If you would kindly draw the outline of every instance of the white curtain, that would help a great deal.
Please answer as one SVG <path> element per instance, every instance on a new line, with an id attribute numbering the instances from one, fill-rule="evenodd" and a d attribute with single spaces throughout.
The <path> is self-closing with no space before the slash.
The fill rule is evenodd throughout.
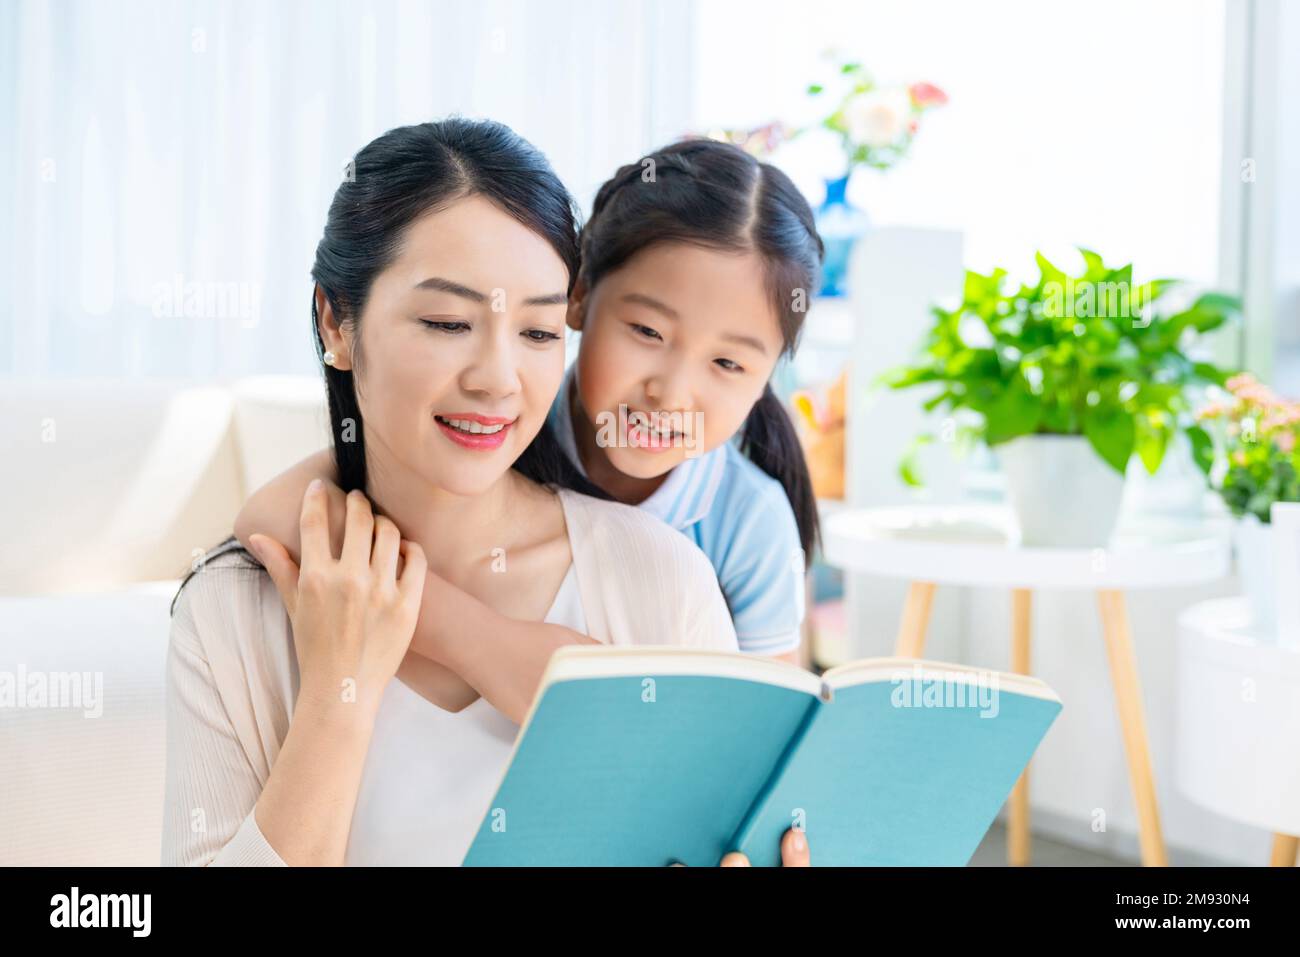
<path id="1" fill-rule="evenodd" d="M 692 0 L 515 0 L 412 2 L 262 0 L 178 3 L 12 0 L 0 7 L 0 206 L 0 374 L 29 377 L 142 376 L 225 378 L 259 372 L 305 372 L 315 368 L 310 337 L 310 267 L 329 201 L 347 162 L 360 147 L 389 128 L 451 115 L 490 117 L 507 123 L 545 152 L 584 208 L 616 166 L 689 129 Z"/>

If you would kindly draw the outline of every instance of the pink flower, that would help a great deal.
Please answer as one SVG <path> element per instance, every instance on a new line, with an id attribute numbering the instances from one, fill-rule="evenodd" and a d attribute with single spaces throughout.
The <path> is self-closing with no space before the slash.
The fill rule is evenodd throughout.
<path id="1" fill-rule="evenodd" d="M 1233 377 L 1227 384 L 1233 394 L 1239 401 L 1265 409 L 1280 408 L 1285 406 L 1286 402 L 1268 387 L 1247 375 Z"/>
<path id="2" fill-rule="evenodd" d="M 945 92 L 940 88 L 927 82 L 916 82 L 909 87 L 909 93 L 913 102 L 918 109 L 925 109 L 932 106 L 943 106 L 949 101 Z"/>
<path id="3" fill-rule="evenodd" d="M 1293 450 L 1295 446 L 1296 436 L 1294 432 L 1288 431 L 1277 433 L 1274 440 L 1279 450 L 1286 454 L 1290 454 Z"/>

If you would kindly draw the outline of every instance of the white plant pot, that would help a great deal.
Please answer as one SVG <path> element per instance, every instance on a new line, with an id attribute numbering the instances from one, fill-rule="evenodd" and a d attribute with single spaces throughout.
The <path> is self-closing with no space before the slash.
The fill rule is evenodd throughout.
<path id="1" fill-rule="evenodd" d="M 1276 608 L 1274 583 L 1275 575 L 1274 536 L 1272 526 L 1261 522 L 1255 515 L 1247 515 L 1235 521 L 1233 539 L 1237 575 L 1243 592 L 1247 598 L 1254 623 L 1262 629 L 1272 628 L 1276 619 Z"/>
<path id="2" fill-rule="evenodd" d="M 1005 475 L 1008 499 L 1019 524 L 1021 545 L 1059 547 L 1105 547 L 1117 522 L 1124 491 L 1124 477 L 1099 457 L 1084 436 L 1027 435 L 995 447 Z"/>

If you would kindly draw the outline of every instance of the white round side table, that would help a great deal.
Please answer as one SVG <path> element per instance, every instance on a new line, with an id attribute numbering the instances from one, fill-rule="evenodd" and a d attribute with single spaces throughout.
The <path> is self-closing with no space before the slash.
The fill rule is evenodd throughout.
<path id="1" fill-rule="evenodd" d="M 1300 650 L 1280 646 L 1273 635 L 1254 624 L 1245 598 L 1227 598 L 1196 603 L 1179 616 L 1177 679 L 1178 699 L 1177 778 L 1180 791 L 1192 800 L 1216 813 L 1273 832 L 1272 865 L 1294 867 L 1300 842 L 1300 667 Z"/>
<path id="2" fill-rule="evenodd" d="M 844 509 L 824 518 L 823 551 L 827 563 L 852 571 L 910 581 L 894 654 L 903 657 L 921 657 L 934 591 L 938 584 L 1007 587 L 1012 597 L 1010 671 L 1030 674 L 1030 598 L 1034 588 L 1085 589 L 1096 592 L 1138 820 L 1142 864 L 1149 866 L 1167 865 L 1138 674 L 1124 597 L 1126 590 L 1190 585 L 1217 580 L 1230 571 L 1230 546 L 1225 533 L 1205 526 L 1169 525 L 1119 529 L 1107 548 L 1044 548 L 1019 546 L 1012 513 L 998 506 L 910 506 L 889 508 Z M 1027 865 L 1031 857 L 1027 768 L 1011 794 L 1008 811 L 1008 858 L 1011 865 Z"/>

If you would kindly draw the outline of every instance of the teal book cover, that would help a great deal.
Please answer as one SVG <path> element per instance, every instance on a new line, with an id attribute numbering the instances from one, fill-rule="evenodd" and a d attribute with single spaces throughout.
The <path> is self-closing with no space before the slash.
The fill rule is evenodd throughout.
<path id="1" fill-rule="evenodd" d="M 465 859 L 465 866 L 715 866 L 728 851 L 741 850 L 755 866 L 780 866 L 780 837 L 793 825 L 807 832 L 814 866 L 966 865 L 1062 706 L 1055 693 L 1037 678 L 943 663 L 897 658 L 863 660 L 834 668 L 820 677 L 784 663 L 740 654 L 668 648 L 573 646 L 556 651 L 517 739 L 509 766 Z"/>

